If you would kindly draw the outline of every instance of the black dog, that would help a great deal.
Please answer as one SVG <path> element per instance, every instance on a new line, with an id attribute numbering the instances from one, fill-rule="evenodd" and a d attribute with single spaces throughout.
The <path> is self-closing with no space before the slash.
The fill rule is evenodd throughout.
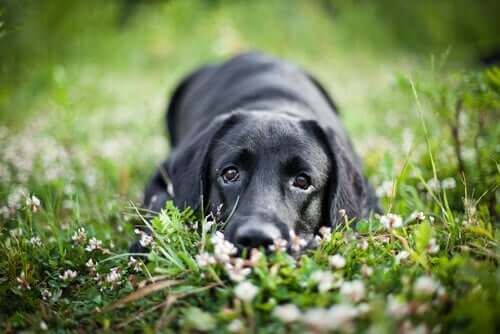
<path id="1" fill-rule="evenodd" d="M 168 106 L 167 121 L 172 149 L 170 156 L 160 167 L 146 188 L 144 206 L 154 211 L 160 211 L 167 200 L 172 199 L 177 206 L 199 209 L 202 204 L 211 212 L 222 206 L 221 219 L 228 219 L 224 232 L 226 238 L 241 248 L 266 247 L 277 238 L 288 240 L 292 230 L 308 240 L 322 226 L 333 226 L 341 221 L 341 210 L 350 218 L 364 218 L 373 210 L 377 210 L 377 200 L 371 187 L 363 175 L 361 164 L 340 121 L 335 104 L 318 81 L 295 66 L 263 54 L 249 53 L 237 56 L 223 64 L 202 67 L 184 79 L 175 90 Z"/>

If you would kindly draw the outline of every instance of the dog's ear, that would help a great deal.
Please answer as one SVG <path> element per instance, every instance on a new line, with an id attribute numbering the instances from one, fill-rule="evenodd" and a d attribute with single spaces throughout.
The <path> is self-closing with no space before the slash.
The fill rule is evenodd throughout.
<path id="1" fill-rule="evenodd" d="M 340 211 L 344 209 L 349 219 L 354 218 L 358 219 L 367 217 L 371 211 L 379 211 L 377 199 L 372 188 L 363 174 L 361 161 L 355 152 L 348 138 L 342 134 L 338 134 L 333 128 L 320 126 L 316 121 L 307 121 L 309 127 L 312 127 L 315 134 L 323 144 L 330 157 L 332 168 L 329 184 L 329 188 L 326 198 L 327 212 L 329 216 L 329 221 L 332 227 L 344 220 Z"/>
<path id="2" fill-rule="evenodd" d="M 226 131 L 233 126 L 237 116 L 232 114 L 218 116 L 205 128 L 196 133 L 192 138 L 187 138 L 181 142 L 173 150 L 164 165 L 172 186 L 172 192 L 174 203 L 179 207 L 190 207 L 196 210 L 200 208 L 202 198 L 206 202 L 209 189 L 208 172 L 209 155 L 214 142 L 218 138 Z"/>

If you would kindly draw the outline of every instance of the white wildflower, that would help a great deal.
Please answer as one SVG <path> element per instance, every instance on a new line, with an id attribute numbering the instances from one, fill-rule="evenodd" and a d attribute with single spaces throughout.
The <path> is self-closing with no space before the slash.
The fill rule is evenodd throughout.
<path id="1" fill-rule="evenodd" d="M 232 333 L 239 333 L 243 331 L 243 324 L 241 320 L 239 319 L 234 319 L 234 320 L 230 322 L 227 326 L 227 330 Z"/>
<path id="2" fill-rule="evenodd" d="M 259 289 L 249 281 L 245 281 L 240 283 L 234 288 L 234 293 L 236 297 L 245 302 L 250 302 L 254 299 L 257 294 Z"/>
<path id="3" fill-rule="evenodd" d="M 413 220 L 421 221 L 425 220 L 426 216 L 425 215 L 422 211 L 415 211 L 410 215 L 410 219 Z"/>
<path id="4" fill-rule="evenodd" d="M 300 319 L 301 313 L 298 307 L 294 304 L 289 304 L 279 305 L 274 308 L 273 312 L 273 316 L 279 319 L 283 322 L 285 323 L 289 323 L 294 322 Z"/>
<path id="5" fill-rule="evenodd" d="M 348 218 L 346 217 L 347 213 L 345 209 L 339 209 L 338 212 L 340 217 L 343 218 Z"/>
<path id="6" fill-rule="evenodd" d="M 322 226 L 318 231 L 322 239 L 327 240 L 329 240 L 331 237 L 332 230 L 331 228 L 326 226 Z"/>
<path id="7" fill-rule="evenodd" d="M 106 282 L 111 284 L 113 288 L 117 286 L 121 283 L 121 274 L 118 267 L 112 267 L 110 271 L 106 276 L 105 280 Z"/>
<path id="8" fill-rule="evenodd" d="M 44 301 L 46 301 L 52 297 L 52 293 L 47 289 L 46 288 L 42 290 L 41 291 L 41 296 Z"/>
<path id="9" fill-rule="evenodd" d="M 307 245 L 307 241 L 299 236 L 295 234 L 295 233 L 292 229 L 290 232 L 290 247 L 293 251 L 298 252 Z"/>
<path id="10" fill-rule="evenodd" d="M 364 277 L 370 277 L 373 273 L 373 268 L 365 264 L 362 265 L 361 271 Z"/>
<path id="11" fill-rule="evenodd" d="M 338 304 L 332 306 L 328 311 L 328 316 L 335 325 L 334 329 L 338 329 L 343 331 L 347 331 L 351 329 L 353 324 L 352 321 L 358 316 L 358 312 L 357 308 L 349 304 Z"/>
<path id="12" fill-rule="evenodd" d="M 340 294 L 351 302 L 356 303 L 360 302 L 364 297 L 365 295 L 365 288 L 363 282 L 359 280 L 355 280 L 353 281 L 348 281 L 343 283 L 340 288 Z"/>
<path id="13" fill-rule="evenodd" d="M 32 197 L 28 196 L 26 198 L 26 206 L 34 213 L 38 212 L 41 206 L 41 203 L 39 199 L 34 195 L 30 196 Z"/>
<path id="14" fill-rule="evenodd" d="M 16 277 L 16 281 L 18 282 L 18 288 L 22 290 L 31 290 L 31 287 L 25 276 L 26 276 L 24 272 L 21 272 L 20 276 Z"/>
<path id="15" fill-rule="evenodd" d="M 369 244 L 367 240 L 366 239 L 362 239 L 358 244 L 358 247 L 363 250 L 367 250 L 369 246 Z"/>
<path id="16" fill-rule="evenodd" d="M 371 308 L 370 304 L 366 303 L 360 303 L 357 307 L 358 315 L 361 316 L 366 316 L 369 312 L 370 314 Z"/>
<path id="17" fill-rule="evenodd" d="M 139 260 L 138 260 L 132 256 L 129 258 L 128 267 L 131 268 L 134 272 L 139 273 L 137 272 L 142 272 L 141 263 L 143 263 Z"/>
<path id="18" fill-rule="evenodd" d="M 403 225 L 402 218 L 398 215 L 390 213 L 387 214 L 380 217 L 380 221 L 385 228 L 390 229 L 398 228 L 402 226 Z"/>
<path id="19" fill-rule="evenodd" d="M 235 282 L 241 282 L 246 279 L 247 276 L 251 273 L 251 269 L 249 268 L 245 268 L 244 265 L 244 260 L 240 258 L 236 258 L 234 261 L 234 265 L 227 263 L 225 265 L 225 269 L 230 279 Z"/>
<path id="20" fill-rule="evenodd" d="M 46 331 L 48 330 L 48 326 L 46 322 L 42 320 L 41 320 L 39 324 L 39 326 L 42 331 Z"/>
<path id="21" fill-rule="evenodd" d="M 395 257 L 396 264 L 399 264 L 406 261 L 409 258 L 410 254 L 410 253 L 404 250 L 403 250 L 399 252 Z"/>
<path id="22" fill-rule="evenodd" d="M 40 238 L 38 236 L 35 236 L 31 237 L 29 241 L 31 245 L 35 247 L 39 247 L 42 246 L 42 242 Z"/>
<path id="23" fill-rule="evenodd" d="M 434 294 L 439 288 L 440 286 L 439 282 L 436 281 L 432 278 L 428 276 L 420 276 L 415 282 L 413 288 L 415 294 L 417 295 L 426 296 L 430 296 Z"/>
<path id="24" fill-rule="evenodd" d="M 386 310 L 386 312 L 397 320 L 401 319 L 408 315 L 410 311 L 410 306 L 406 303 L 401 301 L 397 298 L 392 295 L 389 295 L 387 299 Z"/>
<path id="25" fill-rule="evenodd" d="M 204 252 L 195 256 L 196 261 L 199 267 L 205 267 L 209 265 L 212 265 L 216 263 L 216 261 L 215 257 L 210 254 L 206 252 Z"/>
<path id="26" fill-rule="evenodd" d="M 9 218 L 11 214 L 11 210 L 7 206 L 4 206 L 0 207 L 0 217 L 1 215 L 4 219 L 8 219 Z"/>
<path id="27" fill-rule="evenodd" d="M 91 273 L 95 273 L 97 270 L 96 265 L 97 267 L 97 263 L 92 260 L 94 259 L 90 258 L 86 263 L 87 264 L 85 264 L 88 269 Z"/>
<path id="28" fill-rule="evenodd" d="M 440 181 L 436 178 L 431 178 L 433 179 L 428 180 L 427 185 L 430 189 L 430 190 L 435 191 L 439 191 L 441 187 L 441 185 Z"/>
<path id="29" fill-rule="evenodd" d="M 381 185 L 376 188 L 375 193 L 376 191 L 376 196 L 380 198 L 385 197 L 392 197 L 394 183 L 395 182 L 386 180 Z"/>
<path id="30" fill-rule="evenodd" d="M 214 255 L 217 260 L 221 263 L 226 263 L 230 261 L 231 256 L 237 253 L 237 248 L 230 242 L 224 239 L 224 234 L 218 231 L 212 235 L 211 240 L 214 246 Z"/>
<path id="31" fill-rule="evenodd" d="M 333 288 L 333 284 L 334 278 L 331 272 L 318 270 L 312 273 L 311 278 L 313 282 L 317 283 L 319 292 L 325 292 Z"/>
<path id="32" fill-rule="evenodd" d="M 140 235 L 140 237 L 139 242 L 142 247 L 147 247 L 152 243 L 153 239 L 153 237 L 147 233 L 138 229 L 136 229 L 134 230 L 135 234 Z"/>
<path id="33" fill-rule="evenodd" d="M 78 230 L 73 234 L 72 239 L 74 242 L 80 245 L 82 245 L 86 242 L 87 238 L 87 234 L 85 230 L 85 228 L 81 227 L 82 228 L 78 228 Z"/>
<path id="34" fill-rule="evenodd" d="M 58 277 L 64 281 L 68 281 L 72 280 L 76 278 L 78 274 L 77 271 L 69 270 L 69 269 L 65 271 L 64 272 L 62 275 L 58 275 L 60 276 Z"/>
<path id="35" fill-rule="evenodd" d="M 317 331 L 322 331 L 333 330 L 336 325 L 330 317 L 328 310 L 321 308 L 311 308 L 306 311 L 301 318 L 301 321 L 307 325 L 313 328 Z"/>
<path id="36" fill-rule="evenodd" d="M 452 189 L 456 188 L 456 181 L 453 177 L 449 177 L 444 179 L 441 181 L 441 187 L 444 189 Z"/>
<path id="37" fill-rule="evenodd" d="M 262 252 L 257 249 L 253 248 L 250 252 L 250 257 L 248 261 L 248 264 L 253 267 L 256 266 L 262 257 Z"/>
<path id="38" fill-rule="evenodd" d="M 14 188 L 7 198 L 7 203 L 8 207 L 14 210 L 20 209 L 22 205 L 22 201 L 26 196 L 27 192 L 26 188 L 22 187 L 23 186 L 19 186 L 15 188 Z"/>
<path id="39" fill-rule="evenodd" d="M 285 239 L 279 238 L 275 238 L 273 244 L 269 246 L 269 249 L 272 251 L 286 251 L 288 243 Z"/>
<path id="40" fill-rule="evenodd" d="M 95 250 L 102 250 L 102 241 L 94 237 L 90 239 L 88 244 L 86 248 L 84 249 L 88 252 L 91 252 Z"/>
<path id="41" fill-rule="evenodd" d="M 341 268 L 345 267 L 346 263 L 346 258 L 339 254 L 334 254 L 336 255 L 331 256 L 328 258 L 330 266 L 331 266 L 337 269 L 341 269 Z"/>
<path id="42" fill-rule="evenodd" d="M 439 244 L 437 244 L 437 242 L 435 238 L 431 238 L 429 241 L 427 248 L 428 253 L 431 254 L 435 254 L 439 252 L 440 248 Z"/>

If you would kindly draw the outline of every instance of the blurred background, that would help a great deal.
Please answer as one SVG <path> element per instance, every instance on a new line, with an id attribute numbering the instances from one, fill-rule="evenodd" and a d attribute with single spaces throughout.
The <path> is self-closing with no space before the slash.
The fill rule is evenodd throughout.
<path id="1" fill-rule="evenodd" d="M 147 0 L 65 1 L 0 0 L 0 121 L 11 142 L 28 137 L 33 141 L 10 154 L 28 156 L 51 151 L 45 138 L 49 137 L 73 157 L 80 155 L 86 164 L 104 173 L 103 178 L 122 193 L 140 194 L 142 186 L 156 163 L 165 157 L 168 149 L 164 136 L 163 114 L 169 93 L 183 76 L 200 64 L 224 59 L 240 51 L 259 49 L 287 59 L 302 66 L 319 78 L 335 99 L 358 148 L 365 157 L 375 146 L 379 157 L 395 143 L 404 143 L 409 137 L 408 127 L 418 127 L 414 97 L 408 84 L 408 78 L 438 83 L 449 74 L 489 66 L 500 59 L 500 1 L 399 1 L 395 0 L 241 1 Z M 428 126 L 439 128 L 441 124 L 432 123 Z"/>

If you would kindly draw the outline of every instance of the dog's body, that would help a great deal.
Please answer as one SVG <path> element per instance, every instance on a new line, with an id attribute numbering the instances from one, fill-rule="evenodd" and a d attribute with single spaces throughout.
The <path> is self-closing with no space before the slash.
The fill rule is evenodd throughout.
<path id="1" fill-rule="evenodd" d="M 288 239 L 291 230 L 310 238 L 322 225 L 332 226 L 341 220 L 339 210 L 344 209 L 349 218 L 363 218 L 377 208 L 377 201 L 372 189 L 362 174 L 361 164 L 342 125 L 334 103 L 319 83 L 297 67 L 269 56 L 255 53 L 238 55 L 224 64 L 206 66 L 186 77 L 176 89 L 168 106 L 167 121 L 172 149 L 170 156 L 161 166 L 146 189 L 144 205 L 154 211 L 159 211 L 168 199 L 172 199 L 178 207 L 190 206 L 196 209 L 205 204 L 210 212 L 222 205 L 222 219 L 227 219 L 233 213 L 226 225 L 225 236 L 240 247 L 268 246 L 276 238 Z"/>

